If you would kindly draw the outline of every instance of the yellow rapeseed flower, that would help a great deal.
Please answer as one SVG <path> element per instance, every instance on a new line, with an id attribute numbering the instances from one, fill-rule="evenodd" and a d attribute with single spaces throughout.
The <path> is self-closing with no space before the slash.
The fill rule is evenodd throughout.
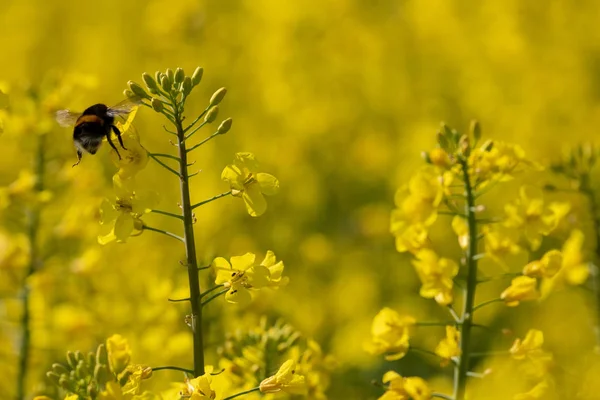
<path id="1" fill-rule="evenodd" d="M 553 202 L 547 205 L 545 204 L 542 191 L 540 188 L 532 186 L 522 186 L 519 198 L 515 201 L 506 205 L 505 210 L 507 217 L 505 224 L 506 226 L 516 228 L 522 231 L 525 237 L 530 244 L 532 250 L 536 250 L 540 247 L 542 240 L 542 236 L 546 236 L 556 228 L 561 219 L 565 217 L 571 208 L 568 203 Z"/>
<path id="2" fill-rule="evenodd" d="M 252 153 L 245 152 L 236 154 L 233 164 L 226 166 L 221 175 L 222 179 L 230 184 L 233 196 L 240 197 L 243 199 L 249 214 L 254 217 L 262 215 L 267 210 L 267 204 L 264 195 L 275 195 L 279 189 L 279 181 L 273 175 L 258 172 L 258 165 Z"/>
<path id="3" fill-rule="evenodd" d="M 523 268 L 523 274 L 535 278 L 550 278 L 557 274 L 561 268 L 563 261 L 563 256 L 561 252 L 557 250 L 551 250 L 546 253 L 543 256 L 540 260 L 536 260 L 529 263 Z"/>
<path id="4" fill-rule="evenodd" d="M 532 389 L 525 393 L 518 394 L 514 396 L 514 400 L 535 400 L 544 399 L 549 389 L 549 384 L 547 379 L 544 379 L 533 387 Z"/>
<path id="5" fill-rule="evenodd" d="M 521 301 L 525 301 L 538 299 L 541 296 L 537 289 L 537 279 L 527 276 L 520 276 L 513 279 L 510 286 L 502 292 L 500 298 L 505 301 L 506 305 L 511 307 L 518 306 Z"/>
<path id="6" fill-rule="evenodd" d="M 115 334 L 108 338 L 106 343 L 109 363 L 111 370 L 117 375 L 126 369 L 131 359 L 131 350 L 127 340 L 120 335 Z"/>
<path id="7" fill-rule="evenodd" d="M 405 356 L 409 348 L 410 330 L 415 324 L 416 320 L 410 316 L 402 316 L 392 309 L 385 307 L 374 317 L 371 329 L 371 341 L 365 344 L 365 348 L 369 353 L 377 355 L 386 353 L 385 359 L 389 361 L 397 360 Z"/>
<path id="8" fill-rule="evenodd" d="M 432 398 L 432 392 L 425 381 L 419 377 L 403 377 L 394 371 L 389 371 L 384 374 L 382 381 L 386 386 L 386 392 L 378 400 L 428 400 Z"/>
<path id="9" fill-rule="evenodd" d="M 461 355 L 460 344 L 459 346 L 460 334 L 458 330 L 457 330 L 455 326 L 446 326 L 446 338 L 442 339 L 435 349 L 435 353 L 442 359 L 441 366 L 443 367 L 449 364 L 452 359 Z"/>
<path id="10" fill-rule="evenodd" d="M 216 392 L 211 388 L 212 378 L 209 372 L 203 375 L 186 381 L 186 388 L 182 391 L 181 396 L 184 398 L 191 400 L 214 400 L 216 397 Z"/>
<path id="11" fill-rule="evenodd" d="M 307 390 L 304 376 L 300 375 L 296 373 L 296 362 L 293 360 L 287 360 L 279 369 L 276 374 L 263 380 L 259 385 L 261 393 L 274 393 L 283 392 L 294 395 L 305 395 Z"/>
<path id="12" fill-rule="evenodd" d="M 453 260 L 445 258 L 441 258 L 433 251 L 429 249 L 422 249 L 416 253 L 416 259 L 412 262 L 421 281 L 422 285 L 420 291 L 421 296 L 427 298 L 433 298 L 439 305 L 447 305 L 451 303 L 453 299 L 453 278 L 458 274 L 459 268 L 458 264 Z"/>

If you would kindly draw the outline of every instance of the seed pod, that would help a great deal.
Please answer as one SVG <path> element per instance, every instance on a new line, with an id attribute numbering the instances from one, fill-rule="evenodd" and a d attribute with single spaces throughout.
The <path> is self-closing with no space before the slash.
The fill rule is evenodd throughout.
<path id="1" fill-rule="evenodd" d="M 210 100 L 209 106 L 213 106 L 217 105 L 222 101 L 225 96 L 227 92 L 226 88 L 222 88 L 218 89 L 213 95 Z"/>
<path id="2" fill-rule="evenodd" d="M 213 106 L 208 112 L 205 117 L 204 120 L 206 123 L 212 123 L 216 118 L 218 114 L 219 110 L 218 106 Z"/>
<path id="3" fill-rule="evenodd" d="M 232 119 L 230 118 L 225 119 L 227 120 L 222 121 L 222 122 L 219 126 L 216 132 L 216 134 L 223 134 L 227 133 L 230 129 L 232 124 Z"/>
<path id="4" fill-rule="evenodd" d="M 199 67 L 197 67 L 194 72 L 191 79 L 192 79 L 192 83 L 194 87 L 195 86 L 199 84 L 202 78 L 203 74 L 203 68 Z"/>

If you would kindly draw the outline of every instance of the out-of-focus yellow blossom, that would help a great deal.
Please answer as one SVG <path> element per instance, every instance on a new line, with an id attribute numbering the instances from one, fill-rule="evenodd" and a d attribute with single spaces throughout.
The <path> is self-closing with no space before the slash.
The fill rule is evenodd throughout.
<path id="1" fill-rule="evenodd" d="M 46 203 L 52 199 L 52 192 L 48 190 L 37 191 L 35 187 L 38 178 L 32 171 L 26 170 L 21 170 L 16 180 L 6 187 L 0 189 L 0 209 L 8 207 L 11 203 L 16 202 L 20 204 L 25 203 L 35 205 L 35 204 Z"/>
<path id="2" fill-rule="evenodd" d="M 302 376 L 296 373 L 296 362 L 293 360 L 288 360 L 280 367 L 276 374 L 262 381 L 259 386 L 262 393 L 272 393 L 283 392 L 294 395 L 306 395 L 307 389 L 304 376 Z"/>
<path id="3" fill-rule="evenodd" d="M 543 256 L 540 260 L 536 260 L 531 262 L 524 267 L 523 272 L 524 275 L 536 278 L 540 278 L 544 277 L 549 278 L 553 277 L 560 269 L 563 262 L 563 256 L 561 252 L 557 250 L 551 250 L 546 253 Z"/>
<path id="4" fill-rule="evenodd" d="M 506 270 L 507 270 L 512 257 L 522 252 L 523 250 L 517 243 L 519 239 L 519 231 L 515 229 L 505 227 L 498 224 L 493 225 L 487 225 L 483 227 L 485 252 L 486 256 L 493 260 Z"/>
<path id="5" fill-rule="evenodd" d="M 458 241 L 459 245 L 463 250 L 467 248 L 469 243 L 469 236 L 468 225 L 466 221 L 462 216 L 456 216 L 452 219 L 452 223 L 451 223 L 453 230 L 458 237 Z"/>
<path id="6" fill-rule="evenodd" d="M 119 334 L 115 334 L 108 338 L 106 343 L 107 347 L 109 364 L 113 372 L 118 375 L 128 366 L 131 359 L 131 351 L 127 340 Z"/>
<path id="7" fill-rule="evenodd" d="M 46 396 L 36 396 L 32 399 L 35 400 L 53 400 L 50 397 Z M 72 397 L 71 395 L 70 397 Z"/>
<path id="8" fill-rule="evenodd" d="M 123 393 L 130 393 L 135 394 L 139 393 L 140 387 L 142 380 L 149 379 L 152 375 L 152 369 L 149 367 L 137 364 L 129 364 L 126 369 L 127 377 L 128 375 L 127 381 L 123 387 L 122 386 Z M 110 347 L 109 349 L 109 363 L 110 361 Z"/>
<path id="9" fill-rule="evenodd" d="M 429 388 L 425 380 L 419 377 L 403 377 L 394 371 L 389 371 L 384 374 L 382 381 L 386 386 L 386 392 L 378 400 L 428 400 L 432 398 L 432 392 Z"/>
<path id="10" fill-rule="evenodd" d="M 139 107 L 134 107 L 128 116 L 125 123 L 117 122 L 116 125 L 120 131 L 124 146 L 126 150 L 118 145 L 117 147 L 122 158 L 119 158 L 116 152 L 112 148 L 111 155 L 113 162 L 119 169 L 118 174 L 123 178 L 129 178 L 134 176 L 140 171 L 146 167 L 149 159 L 148 153 L 141 144 L 139 135 L 132 129 L 132 124 Z M 116 143 L 117 139 L 115 138 L 112 143 Z"/>
<path id="11" fill-rule="evenodd" d="M 444 169 L 448 168 L 453 164 L 447 152 L 443 149 L 439 147 L 436 147 L 427 154 L 430 162 L 435 166 Z"/>
<path id="12" fill-rule="evenodd" d="M 571 285 L 581 285 L 586 281 L 590 273 L 590 268 L 588 263 L 584 261 L 583 248 L 584 239 L 585 239 L 583 232 L 579 230 L 573 230 L 568 238 L 564 243 L 561 251 L 562 257 L 562 262 L 557 273 L 551 276 L 547 276 L 542 282 L 541 289 L 542 297 L 546 298 L 552 291 L 560 288 L 566 284 Z"/>
<path id="13" fill-rule="evenodd" d="M 29 262 L 30 244 L 26 236 L 22 234 L 14 234 L 10 235 L 4 232 L 0 232 L 0 270 L 5 269 L 18 269 L 23 267 Z"/>
<path id="14" fill-rule="evenodd" d="M 211 374 L 207 372 L 203 375 L 186 381 L 186 388 L 182 391 L 181 396 L 187 399 L 192 400 L 211 400 L 216 399 L 216 393 L 211 386 L 212 380 Z"/>
<path id="15" fill-rule="evenodd" d="M 307 344 L 307 348 L 298 359 L 297 369 L 299 374 L 304 376 L 307 389 L 307 394 L 308 398 L 318 400 L 327 400 L 325 393 L 330 384 L 330 376 L 332 372 L 337 366 L 336 360 L 330 355 L 325 355 L 320 346 L 316 341 L 308 339 Z"/>
<path id="16" fill-rule="evenodd" d="M 453 299 L 453 278 L 458 274 L 459 268 L 458 264 L 453 260 L 445 258 L 441 258 L 433 251 L 429 249 L 422 249 L 416 253 L 416 259 L 412 261 L 418 275 L 422 284 L 420 291 L 421 296 L 427 298 L 433 298 L 439 305 L 447 305 L 451 303 Z"/>
<path id="17" fill-rule="evenodd" d="M 101 392 L 98 396 L 98 400 L 130 400 L 134 399 L 134 395 L 130 393 L 123 393 L 122 389 L 118 382 L 111 381 L 106 384 L 105 390 Z"/>
<path id="18" fill-rule="evenodd" d="M 534 379 L 542 379 L 549 370 L 553 359 L 552 354 L 542 349 L 544 342 L 544 336 L 541 331 L 534 329 L 530 329 L 523 340 L 517 338 L 509 351 L 513 359 L 521 361 L 520 368 L 523 373 L 527 376 Z"/>
<path id="19" fill-rule="evenodd" d="M 569 203 L 553 202 L 546 206 L 543 198 L 543 194 L 540 188 L 533 186 L 523 186 L 520 191 L 520 195 L 518 199 L 513 202 L 506 205 L 505 210 L 507 217 L 505 224 L 506 226 L 516 228 L 522 231 L 525 237 L 530 244 L 532 250 L 536 250 L 540 247 L 542 240 L 542 236 L 546 236 L 556 228 L 561 219 L 565 217 L 570 209 Z"/>
<path id="20" fill-rule="evenodd" d="M 66 400 L 80 400 L 78 395 L 68 395 L 63 399 Z"/>
<path id="21" fill-rule="evenodd" d="M 391 218 L 391 233 L 395 236 L 396 250 L 399 252 L 415 252 L 424 247 L 428 240 L 428 232 L 426 227 L 421 223 L 409 224 L 404 218 L 404 216 L 400 210 L 393 210 Z"/>
<path id="22" fill-rule="evenodd" d="M 527 276 L 520 276 L 513 279 L 510 286 L 502 292 L 500 298 L 505 301 L 506 305 L 512 307 L 518 306 L 521 301 L 535 300 L 539 298 L 540 294 L 537 289 L 537 279 Z"/>
<path id="23" fill-rule="evenodd" d="M 407 186 L 398 190 L 395 196 L 395 204 L 407 221 L 414 223 L 423 223 L 426 227 L 434 223 L 437 217 L 437 210 L 443 198 L 443 189 L 438 176 L 432 168 L 428 167 L 420 170 L 412 176 Z"/>
<path id="24" fill-rule="evenodd" d="M 389 361 L 397 360 L 404 357 L 409 348 L 410 330 L 416 323 L 415 317 L 407 316 L 402 316 L 392 309 L 385 307 L 374 317 L 371 329 L 372 340 L 365 344 L 365 349 L 370 353 L 375 355 L 386 353 L 385 359 Z"/>
<path id="25" fill-rule="evenodd" d="M 472 150 L 468 160 L 469 170 L 469 174 L 475 178 L 475 183 L 479 185 L 495 181 L 502 182 L 510 180 L 517 171 L 517 168 L 523 164 L 532 165 L 525 157 L 525 153 L 520 146 L 499 141 L 495 141 L 490 148 L 477 148 Z"/>
<path id="26" fill-rule="evenodd" d="M 460 333 L 455 326 L 446 326 L 446 338 L 442 339 L 435 349 L 435 353 L 442 359 L 441 364 L 442 367 L 448 365 L 453 358 L 461 355 L 461 351 L 459 345 Z"/>
<path id="27" fill-rule="evenodd" d="M 547 392 L 549 388 L 549 384 L 547 380 L 544 380 L 539 383 L 535 385 L 532 389 L 525 393 L 518 394 L 514 396 L 514 400 L 534 400 L 543 399 Z"/>
<path id="28" fill-rule="evenodd" d="M 275 195 L 279 189 L 279 181 L 273 175 L 258 172 L 258 164 L 253 154 L 246 152 L 236 154 L 233 164 L 226 166 L 221 175 L 222 179 L 230 184 L 233 196 L 240 197 L 244 200 L 248 212 L 253 218 L 261 215 L 267 210 L 267 204 L 264 195 Z"/>
<path id="29" fill-rule="evenodd" d="M 248 304 L 252 298 L 249 289 L 259 289 L 265 287 L 276 287 L 285 286 L 290 279 L 281 276 L 284 268 L 283 262 L 277 262 L 273 251 L 268 251 L 266 257 L 260 264 L 255 264 L 256 256 L 252 253 L 247 253 L 242 256 L 235 256 L 230 259 L 231 263 L 224 258 L 218 257 L 213 260 L 212 266 L 216 271 L 216 276 L 215 283 L 229 289 L 224 298 L 231 303 Z"/>
<path id="30" fill-rule="evenodd" d="M 109 226 L 111 229 L 109 233 L 98 237 L 98 242 L 104 245 L 114 241 L 121 242 L 125 242 L 134 232 L 143 230 L 143 224 L 141 217 L 145 214 L 151 211 L 152 207 L 156 204 L 156 196 L 151 193 L 140 193 L 133 189 L 134 184 L 132 179 L 123 179 L 118 175 L 114 175 L 113 180 L 116 196 L 113 202 L 105 198 L 101 206 L 101 224 Z"/>

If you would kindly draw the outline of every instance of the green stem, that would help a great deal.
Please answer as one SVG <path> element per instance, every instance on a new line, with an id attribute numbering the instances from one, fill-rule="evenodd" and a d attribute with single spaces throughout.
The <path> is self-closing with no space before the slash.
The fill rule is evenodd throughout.
<path id="1" fill-rule="evenodd" d="M 157 214 L 160 214 L 183 220 L 183 217 L 180 215 L 164 211 L 154 209 L 150 211 Z"/>
<path id="2" fill-rule="evenodd" d="M 453 398 L 456 400 L 464 400 L 465 396 L 469 365 L 468 365 L 471 348 L 471 329 L 473 325 L 473 313 L 476 289 L 477 287 L 477 261 L 474 257 L 477 253 L 478 243 L 477 236 L 478 238 L 475 198 L 470 176 L 468 172 L 469 168 L 465 159 L 461 159 L 460 163 L 462 167 L 465 190 L 465 213 L 467 220 L 469 235 L 469 244 L 466 250 L 467 281 L 466 282 L 465 298 L 460 323 L 460 343 L 461 355 L 458 359 L 455 369 L 454 380 L 454 394 Z"/>
<path id="3" fill-rule="evenodd" d="M 580 179 L 581 183 L 580 188 L 581 193 L 588 197 L 589 211 L 594 222 L 595 244 L 596 259 L 600 261 L 600 214 L 598 208 L 598 203 L 594 192 L 591 186 L 590 178 L 588 174 L 584 174 Z M 596 307 L 596 323 L 594 329 L 596 340 L 596 346 L 600 347 L 600 272 L 596 262 L 592 267 L 592 275 L 591 273 L 592 286 L 595 297 Z"/>
<path id="4" fill-rule="evenodd" d="M 190 138 L 198 131 L 209 122 L 205 121 L 195 128 L 193 131 L 186 135 L 186 140 L 188 140 Z M 192 149 L 188 150 L 191 151 L 191 150 Z"/>
<path id="5" fill-rule="evenodd" d="M 220 133 L 216 132 L 214 133 L 197 144 L 188 149 L 188 152 L 190 152 L 194 150 L 212 139 L 219 135 L 219 134 Z M 191 133 L 195 133 L 195 131 Z M 201 124 L 200 128 L 202 126 Z M 191 137 L 191 134 L 190 135 Z"/>
<path id="6" fill-rule="evenodd" d="M 490 304 L 498 302 L 502 302 L 503 300 L 499 298 L 495 298 L 487 301 L 485 301 L 473 307 L 472 311 L 474 312 L 475 311 Z"/>
<path id="7" fill-rule="evenodd" d="M 162 157 L 172 159 L 179 162 L 179 158 L 175 156 L 163 153 L 150 153 L 149 155 L 157 157 Z"/>
<path id="8" fill-rule="evenodd" d="M 216 200 L 218 199 L 226 196 L 232 194 L 232 191 L 227 191 L 229 192 L 222 193 L 211 198 L 200 202 L 193 205 L 191 207 L 192 210 L 198 207 Z"/>
<path id="9" fill-rule="evenodd" d="M 183 133 L 185 133 L 195 125 L 208 111 L 210 107 L 207 107 L 193 122 L 184 129 L 183 128 Z"/>
<path id="10" fill-rule="evenodd" d="M 181 178 L 180 174 L 174 169 L 170 167 L 164 163 L 160 160 L 154 154 L 150 153 L 148 153 L 149 157 L 150 157 L 154 160 L 160 165 L 164 168 L 166 169 L 177 176 L 177 177 Z"/>
<path id="11" fill-rule="evenodd" d="M 156 232 L 178 240 L 182 242 L 184 242 L 184 238 L 181 237 L 177 235 L 167 231 L 155 228 L 145 225 L 143 226 L 143 230 L 147 230 Z"/>
<path id="12" fill-rule="evenodd" d="M 225 398 L 222 400 L 230 400 L 243 395 L 258 391 L 260 390 L 260 387 L 258 387 L 242 392 L 236 394 Z"/>
<path id="13" fill-rule="evenodd" d="M 201 294 L 201 298 L 214 291 L 218 289 L 223 287 L 223 285 L 217 285 L 205 291 Z"/>
<path id="14" fill-rule="evenodd" d="M 175 117 L 175 123 L 178 139 L 179 161 L 179 169 L 181 202 L 182 214 L 184 225 L 184 241 L 185 245 L 191 308 L 191 322 L 190 326 L 193 334 L 193 348 L 194 376 L 200 376 L 205 373 L 204 358 L 204 342 L 202 326 L 202 314 L 201 291 L 197 261 L 196 248 L 193 225 L 194 223 L 194 217 L 191 204 L 190 195 L 187 153 L 185 141 L 185 131 L 190 128 L 183 129 L 183 119 L 178 107 L 172 107 L 176 110 Z M 176 99 L 172 97 L 172 104 L 177 105 Z"/>
<path id="15" fill-rule="evenodd" d="M 151 368 L 153 372 L 163 370 L 171 370 L 184 372 L 190 374 L 194 374 L 194 371 L 192 370 L 180 367 L 172 366 L 160 366 L 162 367 Z"/>
<path id="16" fill-rule="evenodd" d="M 414 325 L 419 326 L 426 326 L 443 327 L 449 325 L 456 325 L 456 321 L 449 321 L 445 322 L 441 321 L 439 322 L 433 321 L 431 322 L 418 322 Z"/>
<path id="17" fill-rule="evenodd" d="M 440 393 L 432 393 L 432 397 L 435 398 L 439 398 L 449 400 L 453 400 L 455 399 L 451 396 Z"/>
<path id="18" fill-rule="evenodd" d="M 31 326 L 30 328 L 31 316 L 30 302 L 31 288 L 29 282 L 29 278 L 40 268 L 41 260 L 39 256 L 38 241 L 38 234 L 40 222 L 40 212 L 39 205 L 33 205 L 27 212 L 27 233 L 30 246 L 29 262 L 22 286 L 22 305 L 23 309 L 21 317 L 21 327 L 22 335 L 19 354 L 17 382 L 17 400 L 26 399 L 26 382 L 30 350 L 31 334 Z M 33 192 L 38 193 L 44 190 L 44 169 L 45 133 L 38 136 L 37 152 L 34 162 L 34 169 L 36 176 L 36 180 Z"/>
<path id="19" fill-rule="evenodd" d="M 229 290 L 230 289 L 226 289 L 213 295 L 201 303 L 202 308 L 203 307 L 205 306 L 213 300 L 222 295 L 223 294 L 227 293 Z"/>

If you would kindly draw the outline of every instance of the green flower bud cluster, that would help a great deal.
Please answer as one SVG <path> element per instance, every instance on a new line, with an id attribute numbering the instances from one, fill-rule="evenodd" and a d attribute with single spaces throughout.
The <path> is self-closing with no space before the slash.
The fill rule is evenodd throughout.
<path id="1" fill-rule="evenodd" d="M 197 67 L 191 76 L 186 75 L 182 68 L 168 69 L 164 72 L 158 71 L 153 76 L 147 73 L 142 74 L 142 85 L 132 81 L 127 82 L 129 88 L 124 91 L 126 97 L 138 100 L 144 105 L 165 116 L 175 125 L 182 120 L 182 116 L 184 111 L 185 101 L 193 89 L 201 82 L 203 75 L 203 68 Z M 219 88 L 211 97 L 207 107 L 193 125 L 203 116 L 205 121 L 200 126 L 211 123 L 216 120 L 219 110 L 218 106 L 227 94 L 227 88 Z M 222 121 L 214 135 L 221 135 L 227 133 L 231 127 L 233 121 L 229 118 Z"/>
<path id="2" fill-rule="evenodd" d="M 569 149 L 567 149 L 560 160 L 552 164 L 550 168 L 555 173 L 560 174 L 577 181 L 584 186 L 587 185 L 587 181 L 592 170 L 598 158 L 599 149 L 590 143 L 584 143 Z"/>
<path id="3" fill-rule="evenodd" d="M 85 354 L 79 351 L 68 351 L 66 355 L 66 364 L 56 363 L 52 365 L 52 369 L 45 374 L 50 381 L 70 394 L 75 394 L 82 398 L 86 398 L 95 399 L 113 375 L 109 367 L 107 351 L 105 344 L 100 344 L 96 351 Z"/>

